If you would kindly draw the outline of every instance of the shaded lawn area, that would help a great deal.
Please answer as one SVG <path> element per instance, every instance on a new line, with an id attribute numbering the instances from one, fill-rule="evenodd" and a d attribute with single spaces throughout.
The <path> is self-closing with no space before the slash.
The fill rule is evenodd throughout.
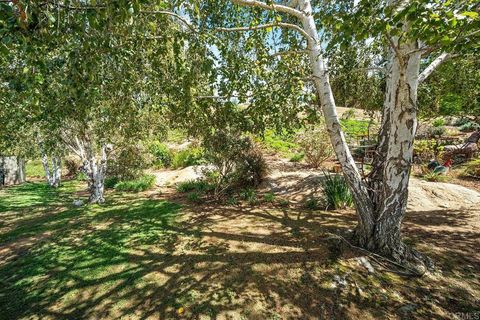
<path id="1" fill-rule="evenodd" d="M 378 269 L 372 275 L 355 260 L 361 253 L 340 247 L 328 240 L 332 233 L 345 235 L 355 224 L 355 217 L 351 211 L 327 212 L 269 206 L 228 206 L 190 205 L 179 198 L 151 193 L 132 194 L 108 192 L 106 204 L 74 208 L 72 201 L 82 195 L 83 184 L 67 180 L 59 190 L 53 190 L 40 183 L 29 183 L 0 191 L 0 319 L 174 319 L 178 318 L 235 319 L 450 319 L 456 313 L 472 314 L 480 310 L 478 231 L 464 230 L 473 213 L 455 212 L 412 212 L 406 222 L 408 241 L 433 257 L 442 271 L 421 279 L 407 278 Z M 345 280 L 345 285 L 336 283 L 335 276 Z"/>

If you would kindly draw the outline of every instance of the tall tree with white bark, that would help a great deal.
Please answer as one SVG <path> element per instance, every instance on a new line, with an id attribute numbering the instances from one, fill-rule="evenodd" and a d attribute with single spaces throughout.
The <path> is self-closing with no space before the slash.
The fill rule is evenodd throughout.
<path id="1" fill-rule="evenodd" d="M 452 2 L 448 1 L 354 1 L 342 3 L 305 0 L 282 1 L 232 0 L 222 5 L 214 1 L 206 1 L 206 6 L 215 2 L 217 18 L 210 19 L 213 32 L 246 32 L 250 38 L 255 38 L 252 34 L 261 32 L 273 34 L 267 41 L 272 43 L 276 37 L 284 41 L 282 45 L 271 45 L 272 49 L 279 46 L 286 55 L 289 47 L 308 55 L 311 76 L 333 147 L 354 198 L 358 219 L 355 235 L 356 242 L 363 247 L 421 270 L 432 266 L 430 259 L 402 242 L 401 227 L 407 205 L 409 180 L 412 161 L 413 146 L 417 125 L 417 88 L 434 70 L 451 56 L 450 52 L 457 49 L 476 49 L 475 41 L 478 37 L 478 4 L 473 1 Z M 327 53 L 330 47 L 341 47 L 342 43 L 354 38 L 367 43 L 375 40 L 384 42 L 387 47 L 386 85 L 381 126 L 372 172 L 365 179 L 359 172 L 346 141 L 337 115 L 335 99 L 330 81 Z M 422 58 L 438 55 L 421 71 Z M 272 32 L 273 28 L 280 31 L 281 37 Z M 302 48 L 301 36 L 307 44 Z M 292 31 L 298 35 L 292 37 Z"/>

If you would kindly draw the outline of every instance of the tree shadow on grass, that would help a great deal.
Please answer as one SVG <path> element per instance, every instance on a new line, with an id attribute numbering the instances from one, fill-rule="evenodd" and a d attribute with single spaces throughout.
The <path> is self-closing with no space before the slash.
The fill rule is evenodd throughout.
<path id="1" fill-rule="evenodd" d="M 58 202 L 53 199 L 40 216 L 23 222 L 15 232 L 0 239 L 20 239 L 47 230 L 50 234 L 47 239 L 31 244 L 29 248 L 0 263 L 0 297 L 1 317 L 8 319 L 36 317 L 49 319 L 132 318 L 144 319 L 151 318 L 170 319 L 180 317 L 195 318 L 202 315 L 214 318 L 218 315 L 252 319 L 282 318 L 286 313 L 290 318 L 340 319 L 347 318 L 341 303 L 364 307 L 362 315 L 369 314 L 372 318 L 390 316 L 401 302 L 389 299 L 379 309 L 375 294 L 361 301 L 357 296 L 339 297 L 339 288 L 330 286 L 334 275 L 348 274 L 336 262 L 322 237 L 330 233 L 347 234 L 355 224 L 355 215 L 350 212 L 325 212 L 294 209 L 208 206 L 186 207 L 164 200 L 147 199 L 139 195 L 127 195 L 114 193 L 105 206 L 91 206 L 80 208 L 65 207 L 52 214 L 47 212 Z M 460 238 L 454 233 L 432 233 L 424 228 L 429 222 L 413 213 L 407 219 L 406 235 L 417 243 L 426 243 L 444 250 L 454 250 L 447 243 L 456 237 L 456 249 L 464 245 L 465 256 L 472 253 L 475 235 L 463 232 Z M 454 291 L 448 279 L 442 278 L 434 284 L 440 288 L 436 294 L 444 298 L 450 291 L 468 298 L 453 304 L 452 310 L 472 307 L 472 298 L 468 291 Z M 401 294 L 413 300 L 426 294 L 410 290 Z M 452 224 L 451 218 L 438 216 L 433 225 Z M 360 273 L 356 276 L 373 283 L 375 276 Z M 183 315 L 177 314 L 180 307 L 186 308 Z M 388 288 L 393 283 L 381 282 Z M 438 258 L 443 254 L 436 252 Z"/>

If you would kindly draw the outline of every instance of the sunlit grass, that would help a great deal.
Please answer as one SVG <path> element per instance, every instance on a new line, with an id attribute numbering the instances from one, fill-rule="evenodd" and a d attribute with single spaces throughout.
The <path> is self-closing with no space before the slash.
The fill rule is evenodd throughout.
<path id="1" fill-rule="evenodd" d="M 74 317 L 76 305 L 81 310 L 78 299 L 86 292 L 96 297 L 114 290 L 118 286 L 134 286 L 136 282 L 141 281 L 144 274 L 139 274 L 140 265 L 145 262 L 132 260 L 142 249 L 154 247 L 167 251 L 169 244 L 175 239 L 175 219 L 181 206 L 169 202 L 119 194 L 112 194 L 105 205 L 98 205 L 75 207 L 71 202 L 78 197 L 74 192 L 83 188 L 83 183 L 76 181 L 66 181 L 58 190 L 49 188 L 43 183 L 29 183 L 0 191 L 0 212 L 1 224 L 0 245 L 8 250 L 5 261 L 0 261 L 0 305 L 2 309 L 0 318 L 15 319 L 41 314 L 44 305 L 55 305 L 66 313 L 72 312 Z"/>

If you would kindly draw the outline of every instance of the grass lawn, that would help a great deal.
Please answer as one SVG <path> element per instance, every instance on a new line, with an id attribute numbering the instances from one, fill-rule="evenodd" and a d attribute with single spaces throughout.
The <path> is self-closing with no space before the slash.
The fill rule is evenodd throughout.
<path id="1" fill-rule="evenodd" d="M 152 248 L 167 254 L 175 238 L 174 221 L 179 209 L 179 205 L 160 200 L 152 200 L 119 194 L 112 195 L 104 206 L 95 205 L 78 208 L 72 205 L 73 198 L 79 198 L 74 192 L 81 187 L 78 181 L 66 181 L 59 190 L 54 190 L 41 183 L 30 183 L 0 191 L 0 293 L 1 319 L 15 319 L 35 316 L 39 318 L 81 318 L 102 315 L 101 310 L 108 305 L 113 314 L 131 302 L 129 294 L 134 289 L 148 286 L 151 280 L 146 277 L 150 272 L 148 257 L 143 254 L 145 248 Z"/>
<path id="2" fill-rule="evenodd" d="M 473 314 L 480 310 L 480 257 L 478 251 L 479 228 L 469 227 L 471 219 L 477 219 L 479 212 L 410 212 L 405 223 L 405 233 L 409 242 L 430 255 L 437 263 L 439 272 L 420 278 L 403 277 L 384 270 L 375 263 L 376 273 L 370 273 L 356 259 L 364 253 L 341 247 L 329 237 L 332 233 L 346 235 L 355 224 L 355 217 L 352 211 L 327 212 L 294 208 L 281 208 L 271 204 L 254 206 L 190 205 L 177 194 L 160 195 L 154 192 L 132 194 L 108 191 L 106 204 L 78 207 L 72 205 L 73 199 L 85 198 L 83 182 L 64 181 L 60 189 L 52 190 L 43 183 L 30 183 L 0 190 L 0 319 L 270 319 L 450 319 L 455 314 Z"/>
<path id="3" fill-rule="evenodd" d="M 26 176 L 29 177 L 41 177 L 41 178 L 45 177 L 45 173 L 41 160 L 28 160 L 26 164 Z"/>

